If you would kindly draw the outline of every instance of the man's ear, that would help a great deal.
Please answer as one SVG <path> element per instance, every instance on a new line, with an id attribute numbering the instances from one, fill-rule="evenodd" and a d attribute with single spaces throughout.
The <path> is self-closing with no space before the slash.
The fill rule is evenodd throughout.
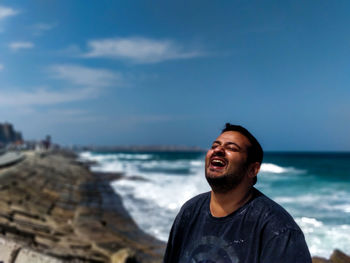
<path id="1" fill-rule="evenodd" d="M 252 178 L 256 177 L 260 169 L 260 163 L 258 162 L 256 162 L 249 165 L 249 167 L 248 174 L 249 178 Z"/>

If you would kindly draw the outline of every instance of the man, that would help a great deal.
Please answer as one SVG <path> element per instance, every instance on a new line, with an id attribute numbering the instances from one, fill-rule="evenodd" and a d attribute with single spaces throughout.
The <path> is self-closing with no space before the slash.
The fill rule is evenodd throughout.
<path id="1" fill-rule="evenodd" d="M 185 203 L 175 220 L 170 235 L 163 263 L 311 263 L 311 258 L 302 232 L 293 219 L 283 208 L 253 187 L 263 159 L 263 151 L 258 141 L 245 128 L 227 123 L 221 134 L 213 143 L 206 156 L 205 163 L 205 176 L 213 191 L 196 196 Z"/>

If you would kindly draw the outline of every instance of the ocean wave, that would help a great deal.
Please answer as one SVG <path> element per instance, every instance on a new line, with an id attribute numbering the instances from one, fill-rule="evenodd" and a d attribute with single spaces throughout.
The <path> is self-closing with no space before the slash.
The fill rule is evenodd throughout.
<path id="1" fill-rule="evenodd" d="M 289 173 L 302 173 L 305 171 L 297 169 L 293 167 L 282 167 L 272 163 L 262 163 L 260 170 L 260 172 L 265 173 L 272 173 L 276 174 Z"/>
<path id="2" fill-rule="evenodd" d="M 161 173 L 152 173 L 147 176 L 148 181 L 117 180 L 111 183 L 114 190 L 123 197 L 123 202 L 126 207 L 141 229 L 163 241 L 167 241 L 171 225 L 177 213 L 185 202 L 192 197 L 202 192 L 208 191 L 209 188 L 203 179 L 203 174 L 201 173 L 184 176 L 174 176 L 171 174 L 165 175 Z"/>
<path id="3" fill-rule="evenodd" d="M 130 161 L 135 160 L 148 160 L 153 158 L 153 154 L 142 154 L 122 153 L 103 153 L 103 154 L 88 152 L 83 152 L 79 155 L 81 159 L 90 160 L 102 160 L 100 161 L 114 159 L 122 160 L 126 160 Z"/>
<path id="4" fill-rule="evenodd" d="M 169 155 L 164 156 L 158 155 L 151 156 L 145 155 L 116 153 L 112 154 L 100 154 L 85 152 L 80 155 L 84 159 L 99 162 L 91 168 L 102 171 L 122 172 L 127 176 L 138 176 L 148 180 L 119 180 L 111 183 L 114 190 L 121 195 L 124 205 L 141 229 L 150 234 L 166 242 L 172 222 L 183 203 L 193 196 L 210 189 L 204 177 L 204 159 L 191 158 L 169 159 Z M 271 162 L 262 164 L 261 171 L 262 175 L 267 175 L 259 177 L 257 188 L 285 207 L 292 215 L 304 232 L 311 254 L 328 258 L 333 249 L 337 247 L 349 254 L 350 235 L 349 206 L 350 194 L 348 184 L 343 182 L 322 181 L 322 178 L 293 167 L 283 167 Z M 180 173 L 181 168 L 184 172 Z"/>
<path id="5" fill-rule="evenodd" d="M 204 162 L 205 164 L 204 160 L 193 160 L 195 161 L 190 161 L 190 165 L 193 167 L 203 167 L 204 169 Z"/>
<path id="6" fill-rule="evenodd" d="M 92 156 L 92 153 L 87 151 L 86 152 L 82 152 L 79 154 L 79 158 L 83 160 L 91 160 Z"/>
<path id="7" fill-rule="evenodd" d="M 104 163 L 102 162 L 107 162 L 109 161 L 118 159 L 118 157 L 114 154 L 97 154 L 89 152 L 83 152 L 79 154 L 80 159 L 85 160 L 94 161 Z"/>
<path id="8" fill-rule="evenodd" d="M 191 164 L 190 161 L 185 160 L 167 161 L 166 160 L 162 161 L 156 160 L 151 160 L 153 161 L 146 162 L 140 165 L 140 168 L 145 169 L 165 169 L 169 170 L 184 169 L 189 168 Z"/>
<path id="9" fill-rule="evenodd" d="M 137 154 L 121 153 L 117 153 L 119 154 L 114 154 L 116 155 L 118 159 L 131 160 L 148 160 L 153 158 L 153 155 L 151 154 Z"/>
<path id="10" fill-rule="evenodd" d="M 335 210 L 338 210 L 343 212 L 346 213 L 350 213 L 350 204 L 337 204 L 339 205 L 334 205 L 331 207 Z"/>
<path id="11" fill-rule="evenodd" d="M 349 249 L 348 244 L 350 244 L 350 225 L 333 225 L 327 224 L 315 218 L 303 217 L 295 219 L 298 225 L 300 226 L 304 233 L 306 241 L 308 245 L 311 254 L 327 258 L 329 258 L 331 252 L 330 248 L 334 247 L 335 243 L 337 246 L 337 248 L 349 254 Z"/>

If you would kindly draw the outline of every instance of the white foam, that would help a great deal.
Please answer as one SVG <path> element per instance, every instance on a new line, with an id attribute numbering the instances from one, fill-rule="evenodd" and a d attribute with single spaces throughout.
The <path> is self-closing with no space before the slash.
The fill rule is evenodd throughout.
<path id="1" fill-rule="evenodd" d="M 322 199 L 325 198 L 319 195 L 315 195 L 310 193 L 311 194 L 307 194 L 296 196 L 279 196 L 274 198 L 274 199 L 277 203 L 284 204 L 296 204 L 294 203 L 301 204 L 314 204 L 319 202 L 321 198 Z"/>
<path id="2" fill-rule="evenodd" d="M 196 195 L 210 189 L 204 179 L 204 160 L 198 160 L 179 159 L 173 160 L 148 160 L 151 156 L 134 154 L 92 154 L 88 152 L 81 154 L 82 158 L 96 161 L 99 163 L 91 168 L 94 170 L 109 172 L 126 172 L 126 178 L 130 175 L 137 175 L 147 180 L 118 180 L 111 183 L 116 192 L 122 196 L 124 205 L 141 229 L 162 240 L 167 241 L 171 225 L 176 215 L 181 207 L 187 200 Z M 183 175 L 178 173 L 179 170 L 189 171 Z"/>
<path id="3" fill-rule="evenodd" d="M 350 193 L 344 191 L 340 191 L 334 192 L 336 189 L 332 192 L 326 189 L 320 188 L 316 188 L 306 194 L 302 194 L 296 195 L 292 193 L 286 193 L 285 191 L 283 196 L 278 196 L 274 197 L 274 200 L 279 203 L 287 206 L 297 204 L 298 206 L 311 207 L 315 208 L 323 210 L 321 211 L 350 213 L 350 206 L 348 202 L 350 199 Z M 314 205 L 317 204 L 317 206 Z"/>
<path id="4" fill-rule="evenodd" d="M 132 216 L 142 229 L 164 241 L 168 240 L 168 235 L 172 223 L 181 206 L 190 198 L 202 192 L 210 190 L 203 180 L 203 172 L 195 174 L 183 176 L 169 174 L 165 175 L 160 173 L 147 173 L 148 181 L 118 180 L 112 183 L 113 188 L 123 197 L 128 196 L 124 199 L 124 204 Z"/>
<path id="5" fill-rule="evenodd" d="M 202 160 L 192 160 L 191 162 L 190 160 L 190 165 L 194 167 L 203 167 L 204 169 L 204 161 Z"/>
<path id="6" fill-rule="evenodd" d="M 314 218 L 302 217 L 300 220 L 300 222 L 306 225 L 312 225 L 314 227 L 319 227 L 323 226 L 323 223 Z"/>
<path id="7" fill-rule="evenodd" d="M 303 218 L 296 218 L 296 221 L 303 231 L 311 254 L 327 258 L 329 258 L 332 250 L 336 248 L 341 250 L 345 252 L 345 253 L 349 253 L 350 235 L 350 225 L 336 225 L 326 224 L 314 218 L 301 217 Z"/>
<path id="8" fill-rule="evenodd" d="M 286 169 L 277 165 L 269 163 L 264 163 L 261 165 L 260 172 L 278 173 L 282 173 L 286 172 Z"/>
<path id="9" fill-rule="evenodd" d="M 350 204 L 337 204 L 339 205 L 334 205 L 331 207 L 335 210 L 339 210 L 342 211 L 346 213 L 350 213 Z"/>
<path id="10" fill-rule="evenodd" d="M 265 173 L 272 173 L 276 174 L 289 173 L 301 173 L 305 171 L 301 170 L 300 170 L 293 167 L 282 167 L 272 163 L 262 163 L 260 170 L 260 172 Z"/>
<path id="11" fill-rule="evenodd" d="M 154 156 L 151 154 L 134 154 L 121 153 L 117 154 L 118 158 L 122 159 L 137 160 L 147 160 L 152 158 Z"/>
<path id="12" fill-rule="evenodd" d="M 125 176 L 136 175 L 147 180 L 119 180 L 112 183 L 113 188 L 121 195 L 124 205 L 141 229 L 162 240 L 166 241 L 173 221 L 183 203 L 196 194 L 210 190 L 204 177 L 204 159 L 153 160 L 152 156 L 131 154 L 92 154 L 86 151 L 80 157 L 100 162 L 92 168 L 96 170 L 127 172 Z M 283 205 L 294 217 L 304 233 L 312 255 L 322 256 L 328 258 L 333 249 L 338 248 L 349 254 L 350 234 L 350 226 L 340 222 L 348 222 L 346 218 L 350 212 L 350 206 L 348 202 L 350 195 L 342 183 L 329 189 L 328 185 L 314 186 L 307 191 L 295 192 L 292 187 L 282 191 L 273 184 L 282 180 L 285 182 L 292 180 L 297 183 L 303 176 L 295 176 L 304 171 L 289 167 L 283 167 L 270 163 L 262 164 L 261 172 L 269 176 L 260 176 L 258 183 L 264 193 L 271 189 L 275 201 Z M 189 172 L 183 173 L 177 173 L 181 169 Z M 324 221 L 325 216 L 328 221 Z"/>
<path id="13" fill-rule="evenodd" d="M 191 164 L 190 161 L 184 160 L 166 161 L 162 161 L 152 160 L 154 161 L 145 162 L 141 164 L 141 168 L 146 169 L 150 169 L 148 170 L 155 169 L 162 169 L 171 170 L 188 169 Z"/>
<path id="14" fill-rule="evenodd" d="M 79 158 L 83 160 L 91 160 L 93 155 L 92 154 L 91 152 L 82 152 L 79 154 Z"/>

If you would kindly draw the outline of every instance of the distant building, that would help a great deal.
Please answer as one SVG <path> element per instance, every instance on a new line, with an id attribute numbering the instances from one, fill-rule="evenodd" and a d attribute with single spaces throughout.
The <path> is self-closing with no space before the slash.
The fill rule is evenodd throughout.
<path id="1" fill-rule="evenodd" d="M 51 136 L 49 135 L 47 135 L 45 140 L 42 141 L 42 143 L 44 147 L 45 151 L 46 150 L 50 149 L 51 145 Z"/>
<path id="2" fill-rule="evenodd" d="M 14 130 L 13 125 L 9 123 L 0 123 L 0 144 L 7 145 L 5 144 L 21 142 L 22 140 L 22 134 L 19 132 Z"/>

